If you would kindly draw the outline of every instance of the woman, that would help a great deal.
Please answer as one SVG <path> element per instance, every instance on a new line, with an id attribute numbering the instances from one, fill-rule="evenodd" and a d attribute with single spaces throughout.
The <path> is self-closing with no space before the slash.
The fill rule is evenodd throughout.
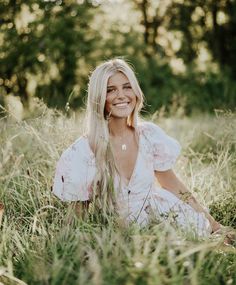
<path id="1" fill-rule="evenodd" d="M 86 116 L 87 125 L 85 135 L 76 140 L 62 155 L 58 163 L 54 182 L 53 193 L 64 201 L 77 201 L 77 211 L 85 211 L 90 201 L 99 202 L 102 209 L 108 209 L 116 211 L 125 222 L 135 222 L 145 226 L 153 216 L 162 221 L 168 220 L 173 224 L 187 232 L 193 232 L 199 236 L 207 236 L 220 228 L 220 224 L 197 202 L 189 191 L 176 176 L 172 168 L 180 152 L 180 146 L 178 142 L 169 136 L 155 124 L 148 122 L 139 122 L 138 115 L 143 103 L 143 95 L 134 73 L 130 66 L 123 59 L 113 59 L 98 66 L 91 75 L 88 88 L 88 98 Z M 157 179 L 161 187 L 156 184 Z"/>

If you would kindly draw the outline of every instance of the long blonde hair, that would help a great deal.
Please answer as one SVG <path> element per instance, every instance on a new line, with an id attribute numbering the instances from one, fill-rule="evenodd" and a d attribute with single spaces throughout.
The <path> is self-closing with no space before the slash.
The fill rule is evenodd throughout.
<path id="1" fill-rule="evenodd" d="M 114 211 L 115 209 L 116 200 L 114 188 L 114 178 L 117 173 L 114 160 L 109 141 L 109 135 L 108 122 L 104 113 L 106 99 L 108 79 L 116 73 L 121 72 L 127 77 L 137 98 L 136 105 L 131 115 L 127 119 L 127 124 L 135 129 L 137 125 L 139 112 L 143 105 L 143 94 L 133 70 L 131 66 L 125 61 L 119 58 L 116 58 L 105 62 L 96 67 L 89 78 L 87 106 L 86 113 L 86 131 L 89 143 L 94 153 L 96 162 L 97 174 L 94 183 L 93 191 L 95 196 L 101 202 L 100 207 L 104 210 Z"/>

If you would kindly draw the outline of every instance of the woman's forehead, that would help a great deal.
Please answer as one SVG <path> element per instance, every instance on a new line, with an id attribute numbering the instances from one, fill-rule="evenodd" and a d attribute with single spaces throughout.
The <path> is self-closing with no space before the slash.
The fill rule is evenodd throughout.
<path id="1" fill-rule="evenodd" d="M 129 80 L 125 74 L 119 71 L 117 72 L 113 75 L 109 77 L 107 85 L 109 86 L 110 85 L 117 85 L 122 84 L 129 83 Z"/>

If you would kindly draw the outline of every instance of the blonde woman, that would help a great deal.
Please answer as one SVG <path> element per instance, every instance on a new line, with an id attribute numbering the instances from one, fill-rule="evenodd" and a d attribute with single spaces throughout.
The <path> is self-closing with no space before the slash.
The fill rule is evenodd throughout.
<path id="1" fill-rule="evenodd" d="M 53 193 L 63 201 L 77 201 L 77 211 L 86 211 L 90 201 L 95 202 L 99 201 L 101 209 L 115 211 L 125 223 L 136 222 L 142 226 L 147 224 L 152 216 L 164 222 L 168 221 L 187 232 L 191 231 L 200 236 L 207 236 L 220 228 L 220 224 L 201 206 L 174 173 L 172 168 L 180 152 L 180 145 L 176 140 L 169 136 L 159 127 L 155 124 L 150 122 L 140 122 L 138 116 L 143 103 L 143 94 L 132 68 L 123 59 L 112 59 L 98 66 L 92 73 L 89 81 L 86 117 L 86 127 L 85 134 L 76 140 L 68 149 L 64 151 L 57 165 L 53 189 Z M 157 179 L 161 187 L 156 184 Z"/>

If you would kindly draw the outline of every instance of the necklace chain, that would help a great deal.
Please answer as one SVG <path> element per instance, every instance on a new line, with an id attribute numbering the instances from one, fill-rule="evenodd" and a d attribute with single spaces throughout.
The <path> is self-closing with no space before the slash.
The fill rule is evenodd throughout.
<path id="1" fill-rule="evenodd" d="M 118 137 L 118 138 L 121 142 L 121 149 L 122 151 L 126 151 L 127 149 L 127 143 L 122 143 L 123 138 L 124 140 L 124 135 L 123 137 Z"/>
<path id="2" fill-rule="evenodd" d="M 121 145 L 121 149 L 122 151 L 126 151 L 127 149 L 127 144 L 126 143 L 122 143 Z M 122 137 L 118 138 L 122 141 L 124 138 L 125 137 Z"/>

